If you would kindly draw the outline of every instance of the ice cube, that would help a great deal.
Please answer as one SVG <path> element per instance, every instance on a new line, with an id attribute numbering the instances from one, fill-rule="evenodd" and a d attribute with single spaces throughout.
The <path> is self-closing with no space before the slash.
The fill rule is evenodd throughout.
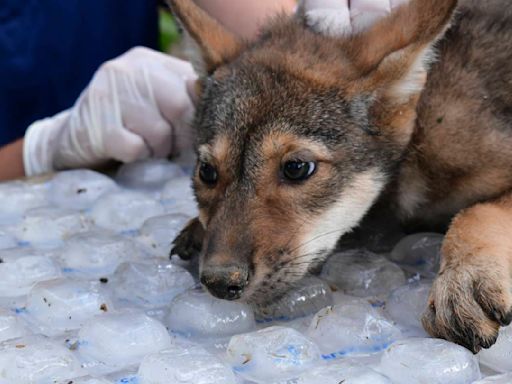
<path id="1" fill-rule="evenodd" d="M 46 184 L 34 184 L 16 181 L 14 182 L 0 184 L 0 201 L 2 201 L 2 205 L 0 209 L 0 219 L 2 223 L 11 222 L 21 218 L 22 215 L 28 210 L 39 207 L 47 206 L 48 202 L 46 198 Z"/>
<path id="2" fill-rule="evenodd" d="M 116 181 L 121 185 L 128 188 L 146 190 L 154 190 L 162 188 L 166 182 L 178 177 L 184 176 L 184 174 L 180 167 L 176 164 L 164 159 L 149 159 L 125 164 L 120 167 L 115 177 Z"/>
<path id="3" fill-rule="evenodd" d="M 85 378 L 81 378 L 73 380 L 71 384 L 113 384 L 113 382 L 108 380 L 104 378 L 100 378 L 84 377 Z M 129 382 L 125 383 L 128 384 Z"/>
<path id="4" fill-rule="evenodd" d="M 512 373 L 507 373 L 505 374 L 504 374 L 489 376 L 481 380 L 476 381 L 472 384 L 508 384 L 512 383 Z"/>
<path id="5" fill-rule="evenodd" d="M 39 283 L 33 287 L 28 296 L 24 314 L 29 322 L 43 334 L 49 336 L 55 336 L 71 330 L 77 330 L 88 320 L 97 315 L 103 314 L 112 309 L 112 305 L 110 300 L 107 295 L 100 286 L 101 282 L 92 282 L 61 279 Z"/>
<path id="6" fill-rule="evenodd" d="M 245 379 L 260 383 L 267 383 L 275 381 L 291 379 L 307 369 L 311 368 L 320 361 L 320 352 L 318 346 L 308 338 L 292 328 L 273 326 L 249 333 L 236 335 L 231 338 L 227 350 L 228 360 L 236 372 Z"/>
<path id="7" fill-rule="evenodd" d="M 161 198 L 165 206 L 167 213 L 181 213 L 190 216 L 197 216 L 197 205 L 192 187 L 191 177 L 187 176 L 170 180 L 164 187 L 161 194 Z"/>
<path id="8" fill-rule="evenodd" d="M 100 373 L 111 373 L 139 363 L 145 355 L 158 352 L 171 347 L 171 339 L 166 329 L 160 322 L 141 313 L 131 312 L 121 312 L 119 313 L 110 313 L 90 319 L 79 331 L 78 352 L 88 370 L 96 375 Z"/>
<path id="9" fill-rule="evenodd" d="M 38 337 L 33 338 L 19 339 L 3 345 L 0 351 L 0 380 L 3 379 L 8 383 L 17 384 L 44 384 L 64 382 L 68 382 L 77 377 L 83 376 L 83 372 L 77 359 L 65 346 L 51 340 Z"/>
<path id="10" fill-rule="evenodd" d="M 195 283 L 193 278 L 189 272 L 182 268 L 169 262 L 158 260 L 149 260 L 145 262 L 131 263 L 125 263 L 120 266 L 113 277 L 112 282 L 115 287 L 114 291 L 116 298 L 125 303 L 140 306 L 147 308 L 159 308 L 170 304 L 174 297 L 190 288 L 194 287 Z"/>
<path id="11" fill-rule="evenodd" d="M 51 259 L 42 252 L 31 249 L 22 248 L 2 251 L 2 263 L 0 263 L 0 297 L 12 297 L 21 296 L 27 294 L 34 285 L 39 282 L 54 279 L 61 275 L 59 267 L 56 262 Z"/>
<path id="12" fill-rule="evenodd" d="M 384 257 L 362 249 L 357 249 L 336 253 L 330 257 L 324 266 L 321 275 L 326 280 L 345 292 L 352 295 L 360 297 L 386 295 L 392 290 L 404 284 L 406 280 L 403 272 L 400 267 L 389 261 Z"/>
<path id="13" fill-rule="evenodd" d="M 140 234 L 137 239 L 156 255 L 162 257 L 168 258 L 169 256 L 172 245 L 171 244 L 190 219 L 189 216 L 182 214 L 169 214 L 166 215 L 150 218 L 144 222 L 140 230 Z"/>
<path id="14" fill-rule="evenodd" d="M 17 338 L 27 335 L 28 331 L 17 316 L 12 312 L 2 308 L 0 308 L 0 342 Z"/>
<path id="15" fill-rule="evenodd" d="M 79 234 L 68 239 L 58 255 L 61 264 L 66 275 L 75 277 L 94 278 L 106 277 L 114 273 L 117 268 L 121 263 L 138 257 L 143 258 L 147 256 L 143 250 L 137 247 L 131 240 L 115 234 L 104 231 L 96 230 Z"/>
<path id="16" fill-rule="evenodd" d="M 90 208 L 97 199 L 105 193 L 119 189 L 113 180 L 102 174 L 89 170 L 70 170 L 68 171 L 60 172 L 55 175 L 51 181 L 48 192 L 48 199 L 51 203 L 60 207 L 69 209 L 82 210 Z"/>
<path id="17" fill-rule="evenodd" d="M 84 216 L 80 213 L 70 210 L 52 207 L 43 207 L 30 210 L 24 215 L 22 222 L 13 229 L 13 232 L 18 239 L 29 244 L 34 247 L 39 248 L 56 248 L 62 245 L 64 240 L 74 234 L 85 231 L 89 228 L 89 223 Z"/>
<path id="18" fill-rule="evenodd" d="M 460 346 L 441 339 L 417 338 L 412 338 L 399 341 L 390 346 L 383 354 L 379 370 L 391 379 L 394 384 L 469 384 L 481 378 L 480 371 L 476 357 L 468 350 Z"/>
<path id="19" fill-rule="evenodd" d="M 186 292 L 176 297 L 172 302 L 166 320 L 169 330 L 178 335 L 195 338 L 224 338 L 236 334 L 250 331 L 255 328 L 255 321 L 253 312 L 249 305 L 238 302 L 217 299 L 203 291 L 194 289 Z"/>
<path id="20" fill-rule="evenodd" d="M 507 326 L 500 329 L 497 341 L 493 346 L 488 349 L 484 349 L 478 354 L 481 363 L 486 366 L 498 372 L 508 372 L 512 371 L 512 326 Z"/>
<path id="21" fill-rule="evenodd" d="M 398 264 L 407 271 L 414 274 L 417 273 L 425 277 L 431 278 L 435 277 L 439 268 L 441 246 L 444 238 L 443 235 L 435 233 L 418 233 L 404 238 L 397 243 L 390 255 L 390 259 Z"/>
<path id="22" fill-rule="evenodd" d="M 319 345 L 324 359 L 334 359 L 340 357 L 371 354 L 382 351 L 395 341 L 401 337 L 401 333 L 396 326 L 368 303 L 358 300 L 354 300 L 322 309 L 313 318 L 306 334 Z"/>
<path id="23" fill-rule="evenodd" d="M 332 305 L 333 301 L 331 291 L 327 283 L 320 279 L 315 277 L 308 277 L 299 282 L 296 286 L 280 299 L 267 306 L 263 307 L 257 308 L 256 316 L 259 322 L 278 321 L 288 321 L 315 314 L 322 308 Z"/>
<path id="24" fill-rule="evenodd" d="M 138 374 L 140 384 L 166 384 L 170 383 L 191 384 L 235 384 L 236 380 L 232 370 L 224 364 L 221 360 L 210 353 L 200 346 L 188 346 L 176 344 L 170 349 L 146 356 L 140 366 Z"/>
<path id="25" fill-rule="evenodd" d="M 427 302 L 431 286 L 431 282 L 421 282 L 415 281 L 396 289 L 391 293 L 386 303 L 386 310 L 390 315 L 391 318 L 404 327 L 409 327 L 418 329 L 422 329 L 421 321 L 421 317 L 427 306 Z"/>
<path id="26" fill-rule="evenodd" d="M 95 224 L 103 228 L 110 229 L 116 231 L 123 232 L 138 230 L 148 218 L 162 215 L 164 208 L 159 202 L 143 194 L 134 192 L 123 191 L 121 192 L 109 193 L 100 197 L 92 207 L 91 216 Z"/>
<path id="27" fill-rule="evenodd" d="M 386 377 L 372 369 L 354 361 L 349 360 L 347 361 L 334 361 L 327 364 L 317 366 L 308 370 L 300 376 L 282 384 L 363 384 L 392 384 L 392 382 Z"/>
<path id="28" fill-rule="evenodd" d="M 171 203 L 175 203 L 185 201 L 195 201 L 191 178 L 188 176 L 184 176 L 169 180 L 163 188 L 161 195 L 162 200 L 167 201 Z"/>
<path id="29" fill-rule="evenodd" d="M 109 383 L 120 384 L 140 384 L 139 379 L 137 373 L 135 369 L 130 369 L 128 370 L 120 371 L 106 376 L 105 379 L 109 379 Z"/>
<path id="30" fill-rule="evenodd" d="M 18 243 L 14 237 L 6 231 L 0 230 L 0 250 L 2 250 L 17 247 Z"/>

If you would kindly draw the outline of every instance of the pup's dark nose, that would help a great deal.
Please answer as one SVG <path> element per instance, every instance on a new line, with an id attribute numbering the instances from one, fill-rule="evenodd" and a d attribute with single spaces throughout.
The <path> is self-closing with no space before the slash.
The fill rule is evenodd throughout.
<path id="1" fill-rule="evenodd" d="M 241 297 L 248 282 L 248 278 L 249 276 L 247 268 L 243 268 L 235 265 L 227 265 L 225 266 L 213 266 L 204 268 L 201 274 L 201 282 L 208 290 L 211 294 L 218 298 L 228 300 L 235 300 Z"/>

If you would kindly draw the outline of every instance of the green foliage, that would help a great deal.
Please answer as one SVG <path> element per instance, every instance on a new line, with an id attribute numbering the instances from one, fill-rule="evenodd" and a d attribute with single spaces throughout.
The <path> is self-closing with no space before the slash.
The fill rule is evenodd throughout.
<path id="1" fill-rule="evenodd" d="M 160 39 L 159 43 L 161 52 L 168 52 L 172 45 L 179 40 L 179 34 L 178 29 L 174 20 L 171 14 L 163 8 L 159 10 L 159 23 Z"/>

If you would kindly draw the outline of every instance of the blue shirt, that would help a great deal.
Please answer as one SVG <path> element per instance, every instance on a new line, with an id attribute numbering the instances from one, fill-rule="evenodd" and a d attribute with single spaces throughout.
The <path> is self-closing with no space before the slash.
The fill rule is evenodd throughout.
<path id="1" fill-rule="evenodd" d="M 158 36 L 158 17 L 157 0 L 1 0 L 0 5 L 0 146 L 22 137 L 26 129 L 33 121 L 53 115 L 71 106 L 85 87 L 100 64 L 123 53 L 133 46 L 141 45 L 156 48 Z"/>

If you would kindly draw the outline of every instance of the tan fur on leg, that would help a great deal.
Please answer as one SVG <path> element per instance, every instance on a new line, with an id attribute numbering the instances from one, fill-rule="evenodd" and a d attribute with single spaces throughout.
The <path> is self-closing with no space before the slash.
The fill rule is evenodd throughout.
<path id="1" fill-rule="evenodd" d="M 455 218 L 447 234 L 442 250 L 443 257 L 440 273 L 433 286 L 429 301 L 429 305 L 423 319 L 423 323 L 427 331 L 435 337 L 442 337 L 461 344 L 476 352 L 495 343 L 500 325 L 508 325 L 512 319 L 512 303 L 510 266 L 512 261 L 512 238 L 509 232 L 512 227 L 512 195 L 508 195 L 495 201 L 479 204 L 463 211 Z"/>

